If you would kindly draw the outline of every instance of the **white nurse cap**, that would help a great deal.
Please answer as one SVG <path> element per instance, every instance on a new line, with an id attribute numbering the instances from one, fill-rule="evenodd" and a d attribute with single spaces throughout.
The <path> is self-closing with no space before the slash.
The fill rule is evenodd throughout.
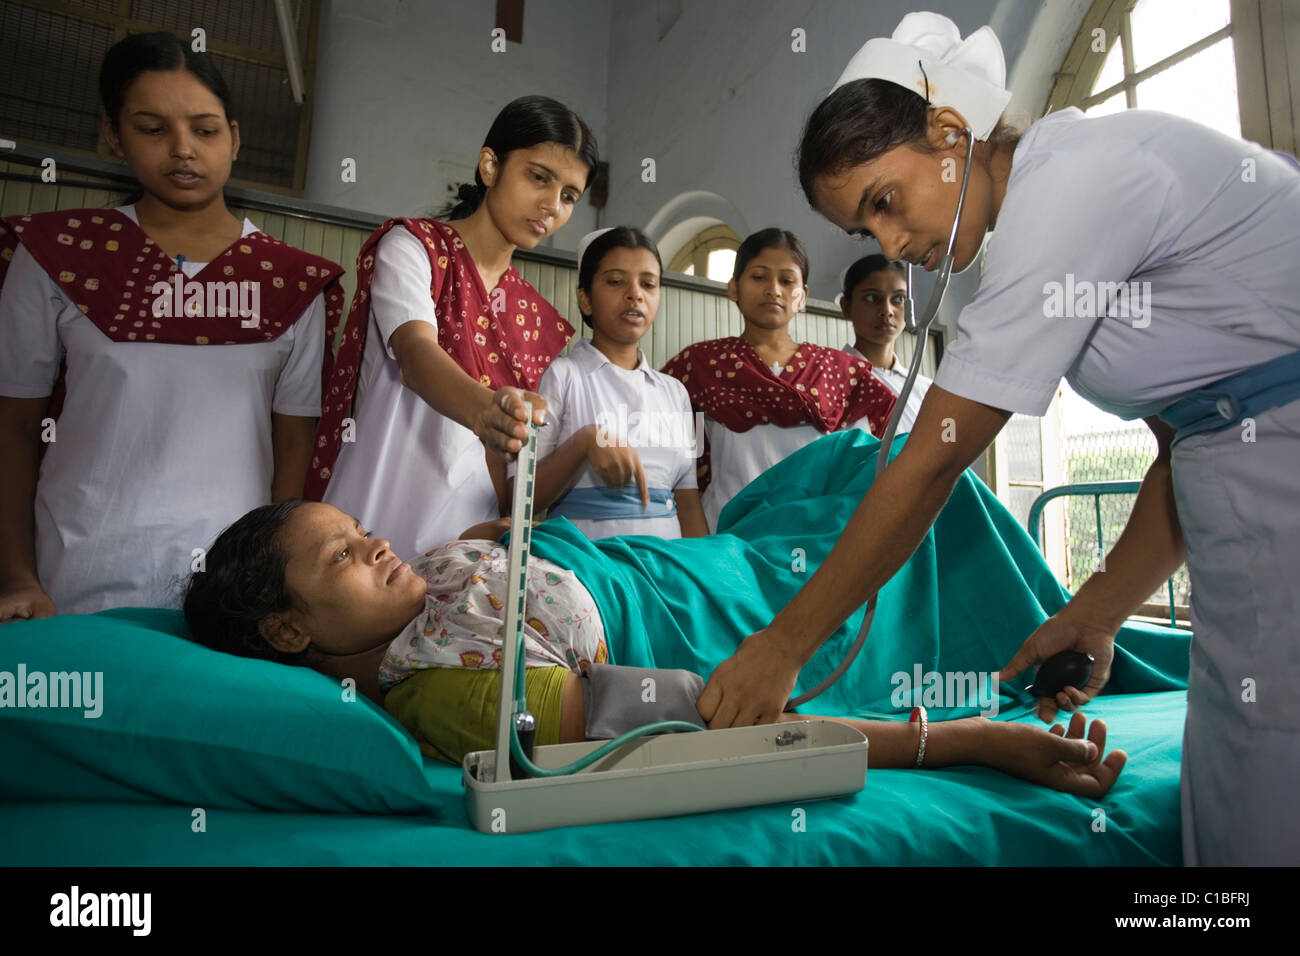
<path id="1" fill-rule="evenodd" d="M 582 263 L 583 257 L 590 244 L 602 235 L 610 231 L 616 227 L 608 227 L 593 231 L 583 236 L 578 244 L 576 256 L 578 273 L 581 273 Z"/>
<path id="2" fill-rule="evenodd" d="M 977 140 L 985 140 L 991 134 L 1011 98 L 1011 93 L 1005 89 L 1006 69 L 1002 48 L 992 28 L 984 25 L 963 40 L 955 23 L 945 16 L 928 12 L 912 12 L 904 17 L 890 38 L 875 38 L 867 41 L 851 59 L 831 92 L 854 80 L 873 78 L 883 79 L 916 92 L 934 107 L 946 106 L 957 110 L 966 120 Z"/>

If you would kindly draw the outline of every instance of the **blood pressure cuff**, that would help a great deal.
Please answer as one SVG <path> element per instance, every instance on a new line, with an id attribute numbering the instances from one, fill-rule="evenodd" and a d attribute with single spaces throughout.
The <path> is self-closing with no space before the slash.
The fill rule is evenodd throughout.
<path id="1" fill-rule="evenodd" d="M 681 669 L 656 669 L 591 663 L 582 674 L 586 730 L 586 738 L 595 740 L 615 738 L 626 732 L 656 721 L 679 720 L 706 727 L 696 708 L 696 702 L 706 683 L 696 674 Z"/>

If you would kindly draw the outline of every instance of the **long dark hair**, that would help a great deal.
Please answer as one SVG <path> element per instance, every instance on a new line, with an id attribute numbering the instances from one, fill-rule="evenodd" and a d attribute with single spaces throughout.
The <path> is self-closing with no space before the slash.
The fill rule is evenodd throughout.
<path id="1" fill-rule="evenodd" d="M 208 53 L 193 51 L 190 46 L 171 33 L 154 32 L 128 36 L 112 46 L 105 55 L 99 74 L 99 92 L 105 114 L 115 131 L 119 126 L 120 114 L 128 87 L 141 73 L 151 70 L 188 70 L 220 100 L 228 122 L 232 119 L 232 105 L 229 88 Z"/>
<path id="2" fill-rule="evenodd" d="M 636 249 L 643 248 L 652 252 L 659 266 L 661 277 L 663 270 L 662 260 L 656 246 L 642 231 L 634 227 L 621 226 L 612 228 L 592 241 L 584 252 L 578 276 L 577 288 L 590 294 L 594 278 L 604 257 L 613 249 L 618 248 Z M 594 326 L 592 316 L 581 312 L 584 323 L 590 327 Z"/>
<path id="3" fill-rule="evenodd" d="M 808 284 L 810 269 L 808 254 L 802 242 L 791 232 L 775 227 L 770 227 L 752 234 L 743 241 L 737 250 L 733 272 L 733 280 L 738 282 L 749 262 L 766 249 L 774 248 L 787 250 L 793 256 L 800 268 L 804 285 Z"/>
<path id="4" fill-rule="evenodd" d="M 533 95 L 519 98 L 506 105 L 495 118 L 482 145 L 492 150 L 503 167 L 510 151 L 530 148 L 545 143 L 554 143 L 570 148 L 588 168 L 588 185 L 599 164 L 597 143 L 590 129 L 577 113 L 555 100 L 544 96 Z M 441 211 L 437 218 L 447 221 L 466 218 L 478 208 L 487 189 L 476 167 L 474 185 L 464 184 L 459 189 L 458 200 Z"/>
<path id="5" fill-rule="evenodd" d="M 235 655 L 301 665 L 307 663 L 308 650 L 289 655 L 276 649 L 264 640 L 258 626 L 268 615 L 287 612 L 295 605 L 285 577 L 287 557 L 277 543 L 277 536 L 301 501 L 295 499 L 257 507 L 230 525 L 218 537 L 204 557 L 204 570 L 193 572 L 183 601 L 183 612 L 193 637 L 203 646 Z"/>

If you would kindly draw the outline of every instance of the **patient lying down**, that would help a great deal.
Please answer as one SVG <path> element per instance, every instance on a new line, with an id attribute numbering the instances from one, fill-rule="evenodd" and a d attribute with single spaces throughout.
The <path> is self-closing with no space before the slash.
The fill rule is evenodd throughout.
<path id="1" fill-rule="evenodd" d="M 507 528 L 508 518 L 470 529 L 462 536 L 408 565 L 346 514 L 327 504 L 290 501 L 256 508 L 224 530 L 206 556 L 206 570 L 193 574 L 183 608 L 192 632 L 204 645 L 234 654 L 308 666 L 339 679 L 352 678 L 360 690 L 384 706 L 415 735 L 425 753 L 456 763 L 469 751 L 492 748 L 499 688 L 500 635 L 503 629 L 507 551 L 496 540 Z M 603 667 L 610 644 L 596 603 L 574 572 L 534 556 L 529 571 L 525 636 L 529 708 L 537 720 L 536 743 L 545 744 L 613 736 L 627 728 L 662 719 L 691 719 L 704 726 L 693 706 L 704 681 L 684 671 L 639 671 L 628 682 L 619 668 Z M 1060 790 L 1095 798 L 1108 792 L 1127 760 L 1123 750 L 1105 755 L 1106 725 L 1095 719 L 1085 735 L 1086 718 L 1075 712 L 1067 730 L 1059 725 L 1049 729 L 976 717 L 929 724 L 922 766 L 983 765 Z M 915 767 L 922 738 L 919 723 L 830 717 L 867 735 L 873 768 Z M 642 702 L 640 674 L 656 674 L 656 703 Z M 786 714 L 784 720 L 807 719 L 806 715 Z"/>

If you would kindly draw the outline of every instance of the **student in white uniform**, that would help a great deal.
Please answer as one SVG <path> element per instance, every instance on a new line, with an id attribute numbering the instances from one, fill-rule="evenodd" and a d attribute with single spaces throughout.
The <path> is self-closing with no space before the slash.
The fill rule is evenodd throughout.
<path id="1" fill-rule="evenodd" d="M 881 436 L 896 397 L 884 383 L 870 374 L 870 362 L 809 342 L 795 343 L 788 328 L 807 300 L 808 256 L 801 241 L 791 232 L 771 227 L 748 236 L 739 247 L 727 295 L 737 305 L 745 324 L 741 335 L 694 343 L 672 359 L 663 370 L 685 384 L 694 407 L 703 412 L 706 442 L 698 465 L 704 510 L 709 529 L 716 532 L 722 508 L 756 477 L 792 453 L 831 432 L 855 427 Z"/>
<path id="2" fill-rule="evenodd" d="M 630 534 L 654 535 L 670 539 L 708 534 L 695 476 L 696 440 L 690 399 L 682 382 L 651 367 L 638 344 L 651 329 L 659 306 L 662 266 L 656 246 L 639 229 L 614 226 L 585 236 L 578 248 L 578 303 L 585 323 L 592 328 L 592 338 L 579 341 L 569 356 L 556 359 L 543 375 L 538 391 L 548 400 L 548 426 L 539 431 L 534 508 L 549 508 L 548 517 L 565 516 L 591 539 Z"/>
<path id="3" fill-rule="evenodd" d="M 747 725 L 781 713 L 802 663 L 916 548 L 962 470 L 980 454 L 1014 412 L 1042 415 L 1064 377 L 1096 406 L 1127 418 L 1145 418 L 1160 444 L 1124 532 L 1099 572 L 1029 638 L 1001 675 L 1007 680 L 1056 653 L 1076 648 L 1097 657 L 1090 683 L 1039 703 L 1042 718 L 1087 703 L 1108 680 L 1116 630 L 1186 557 L 1192 584 L 1193 639 L 1182 774 L 1184 853 L 1187 864 L 1300 862 L 1300 825 L 1292 806 L 1300 774 L 1300 593 L 1295 576 L 1300 560 L 1300 172 L 1277 154 L 1171 115 L 1137 111 L 1089 119 L 1073 108 L 1049 115 L 1018 137 L 997 124 L 1007 101 L 1001 48 L 987 27 L 962 42 L 952 21 L 930 14 L 910 14 L 891 38 L 869 41 L 807 123 L 799 158 L 801 184 L 812 207 L 841 229 L 875 236 L 887 256 L 935 267 L 946 248 L 960 188 L 940 175 L 949 159 L 966 167 L 965 130 L 977 140 L 954 253 L 956 270 L 969 267 L 996 222 L 977 295 L 958 317 L 958 341 L 948 349 L 907 443 L 864 499 L 828 561 L 778 617 L 715 671 L 699 707 L 712 726 Z"/>
<path id="4" fill-rule="evenodd" d="M 845 346 L 844 352 L 870 361 L 872 374 L 884 381 L 897 394 L 901 392 L 910 368 L 901 363 L 894 349 L 894 344 L 904 328 L 904 309 L 907 296 L 906 273 L 902 266 L 878 254 L 861 258 L 848 267 L 843 277 L 841 294 L 837 297 L 842 313 L 852 323 L 855 333 L 854 344 Z M 918 373 L 900 418 L 897 435 L 911 430 L 931 380 Z"/>
<path id="5" fill-rule="evenodd" d="M 89 612 L 122 605 L 179 606 L 185 582 L 220 529 L 249 507 L 302 495 L 319 414 L 327 298 L 340 315 L 339 266 L 287 246 L 228 213 L 222 194 L 240 143 L 225 84 L 210 59 L 165 32 L 131 36 L 108 51 L 101 72 L 105 138 L 129 166 L 143 193 L 137 203 L 117 209 L 70 210 L 10 217 L 2 228 L 0 308 L 0 493 L 0 620 Z M 206 292 L 250 282 L 223 310 Z"/>
<path id="6" fill-rule="evenodd" d="M 386 221 L 359 252 L 357 287 L 351 319 L 366 327 L 354 442 L 344 446 L 323 500 L 359 517 L 367 526 L 392 528 L 394 551 L 410 558 L 458 537 L 464 529 L 500 517 L 506 464 L 525 436 L 523 398 L 534 404 L 534 421 L 542 422 L 546 403 L 534 393 L 543 371 L 565 346 L 574 329 L 510 264 L 516 248 L 532 249 L 567 222 L 599 163 L 595 140 L 580 116 L 546 96 L 528 96 L 510 102 L 494 120 L 479 154 L 475 186 L 463 186 L 461 201 L 440 220 L 405 218 Z"/>

